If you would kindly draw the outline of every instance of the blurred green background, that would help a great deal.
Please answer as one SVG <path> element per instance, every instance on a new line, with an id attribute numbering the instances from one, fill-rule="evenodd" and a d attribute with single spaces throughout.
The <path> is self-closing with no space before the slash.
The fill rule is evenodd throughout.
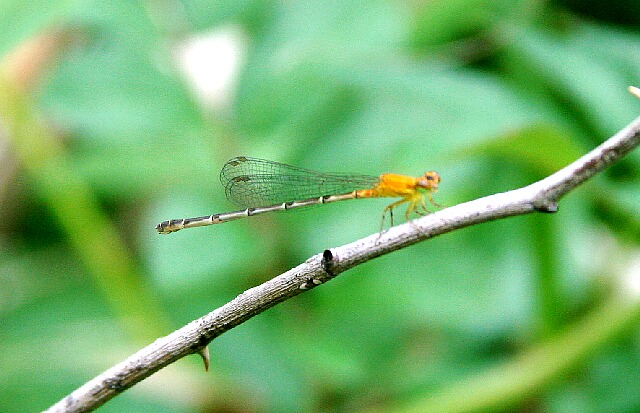
<path id="1" fill-rule="evenodd" d="M 387 199 L 355 201 L 259 217 L 160 237 L 153 227 L 162 220 L 233 210 L 217 179 L 223 162 L 236 155 L 260 157 L 324 171 L 418 174 L 434 169 L 443 176 L 437 200 L 446 206 L 523 186 L 554 172 L 615 133 L 640 113 L 640 102 L 627 93 L 626 86 L 640 84 L 640 4 L 635 0 L 589 1 L 535 1 L 443 0 L 410 2 L 209 0 L 130 2 L 4 0 L 0 5 L 0 64 L 21 69 L 3 72 L 0 82 L 0 412 L 40 411 L 145 345 L 323 250 L 375 233 Z M 101 407 L 102 412 L 469 411 L 564 412 L 640 412 L 640 342 L 638 334 L 640 275 L 640 150 L 562 199 L 558 214 L 519 217 L 464 229 L 366 263 L 319 288 L 289 300 L 216 339 L 211 345 L 212 371 L 204 374 L 199 357 L 191 356 L 168 367 Z M 37 68 L 29 88 L 15 78 Z M 51 54 L 17 52 L 34 43 Z"/>

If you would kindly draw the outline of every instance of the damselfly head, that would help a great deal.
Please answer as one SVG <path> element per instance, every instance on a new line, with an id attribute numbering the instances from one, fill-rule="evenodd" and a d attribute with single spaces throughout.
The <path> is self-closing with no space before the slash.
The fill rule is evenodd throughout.
<path id="1" fill-rule="evenodd" d="M 418 181 L 418 186 L 434 192 L 437 191 L 440 180 L 440 175 L 436 172 L 432 171 L 430 172 L 426 172 Z"/>

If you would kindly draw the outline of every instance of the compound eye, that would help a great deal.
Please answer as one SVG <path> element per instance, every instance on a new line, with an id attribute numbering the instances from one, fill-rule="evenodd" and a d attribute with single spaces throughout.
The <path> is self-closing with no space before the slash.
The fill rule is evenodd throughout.
<path id="1" fill-rule="evenodd" d="M 429 172 L 425 173 L 424 177 L 428 183 L 436 185 L 440 182 L 440 176 L 435 172 Z"/>

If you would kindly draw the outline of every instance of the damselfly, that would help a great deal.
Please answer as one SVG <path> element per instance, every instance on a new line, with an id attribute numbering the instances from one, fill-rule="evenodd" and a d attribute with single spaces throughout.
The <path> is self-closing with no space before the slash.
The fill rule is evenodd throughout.
<path id="1" fill-rule="evenodd" d="M 162 222 L 155 227 L 160 234 L 167 234 L 181 229 L 216 224 L 268 212 L 288 210 L 318 204 L 322 204 L 351 199 L 364 198 L 392 197 L 401 199 L 384 208 L 382 226 L 388 211 L 393 226 L 393 208 L 404 203 L 408 204 L 405 216 L 408 221 L 411 211 L 421 215 L 429 212 L 426 205 L 425 196 L 432 205 L 440 206 L 431 197 L 437 191 L 440 177 L 436 172 L 426 172 L 423 176 L 413 177 L 395 174 L 383 174 L 378 176 L 338 173 L 323 173 L 266 160 L 246 157 L 237 157 L 228 161 L 222 169 L 220 176 L 227 198 L 243 210 L 194 218 L 174 219 Z"/>

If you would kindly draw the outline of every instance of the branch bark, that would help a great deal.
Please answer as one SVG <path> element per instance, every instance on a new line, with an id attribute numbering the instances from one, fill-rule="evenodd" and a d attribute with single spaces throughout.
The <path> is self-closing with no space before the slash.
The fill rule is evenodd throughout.
<path id="1" fill-rule="evenodd" d="M 346 245 L 330 249 L 311 257 L 300 265 L 260 285 L 246 291 L 225 305 L 158 340 L 88 382 L 49 408 L 46 412 L 80 412 L 91 411 L 155 372 L 189 354 L 200 353 L 206 364 L 208 360 L 207 345 L 214 339 L 237 325 L 285 300 L 318 286 L 347 270 L 374 258 L 442 234 L 483 222 L 534 212 L 556 212 L 558 200 L 579 185 L 622 158 L 640 143 L 640 116 L 615 135 L 596 148 L 573 163 L 544 179 L 522 188 L 489 196 L 454 206 L 390 229 L 382 234 L 375 234 Z"/>

